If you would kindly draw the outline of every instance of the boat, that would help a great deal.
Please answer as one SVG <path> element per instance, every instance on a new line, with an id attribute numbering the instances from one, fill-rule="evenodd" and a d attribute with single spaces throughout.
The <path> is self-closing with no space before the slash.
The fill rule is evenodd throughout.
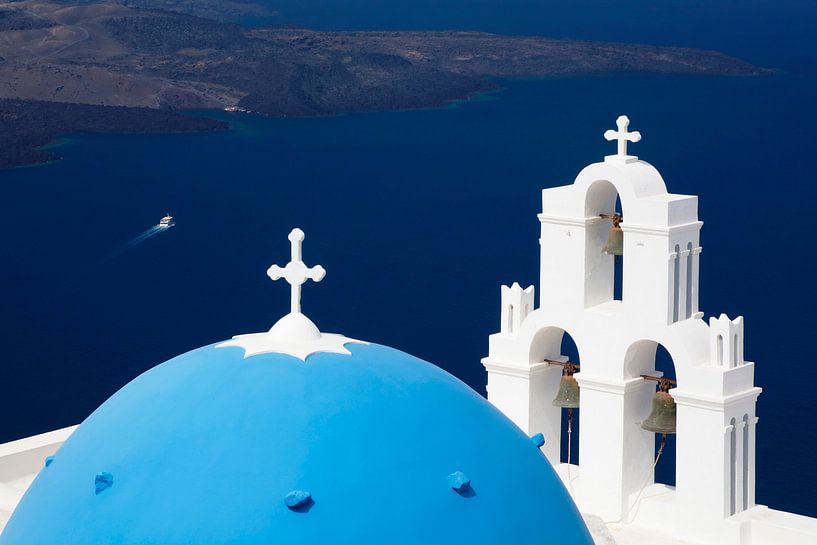
<path id="1" fill-rule="evenodd" d="M 167 228 L 172 226 L 175 225 L 175 224 L 173 220 L 173 216 L 169 214 L 166 214 L 160 221 L 158 225 L 159 227 L 163 228 Z"/>

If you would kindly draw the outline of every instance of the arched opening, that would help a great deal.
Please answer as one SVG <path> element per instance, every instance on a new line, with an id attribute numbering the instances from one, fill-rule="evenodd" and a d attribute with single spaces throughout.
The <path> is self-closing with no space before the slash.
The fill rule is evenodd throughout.
<path id="1" fill-rule="evenodd" d="M 631 345 L 625 356 L 625 366 L 626 378 L 637 378 L 643 375 L 654 376 L 660 376 L 677 382 L 675 367 L 672 357 L 663 345 L 651 340 L 642 340 Z M 661 456 L 655 467 L 654 482 L 674 486 L 676 481 L 676 433 L 668 433 L 666 437 L 666 443 L 661 452 Z M 653 408 L 652 403 L 655 394 L 658 390 L 658 382 L 648 381 L 653 385 L 649 391 L 649 395 L 645 395 L 639 402 L 641 405 L 638 412 L 641 416 L 641 421 L 633 424 L 640 427 L 649 417 Z M 643 444 L 643 448 L 651 448 L 650 457 L 654 461 L 659 451 L 662 438 L 662 433 L 653 433 L 653 439 Z M 652 433 L 642 429 L 643 433 Z"/>
<path id="2" fill-rule="evenodd" d="M 561 443 L 560 462 L 564 463 L 579 464 L 579 428 L 580 424 L 579 409 L 574 409 L 570 433 L 568 433 L 568 415 L 566 410 L 562 410 L 561 431 L 561 436 L 563 439 Z M 568 361 L 580 364 L 579 359 L 578 349 L 572 337 L 568 334 L 564 334 L 562 338 L 561 347 L 561 355 L 567 357 Z"/>
<path id="3" fill-rule="evenodd" d="M 717 363 L 722 366 L 724 362 L 724 340 L 722 335 L 718 333 L 717 338 Z"/>
<path id="4" fill-rule="evenodd" d="M 621 200 L 615 187 L 610 181 L 598 180 L 589 187 L 586 195 L 585 212 L 587 220 L 585 247 L 586 252 L 585 299 L 585 306 L 590 307 L 612 301 L 622 301 L 624 296 L 623 290 L 624 256 L 610 253 L 608 243 L 616 214 L 626 222 Z"/>
<path id="5" fill-rule="evenodd" d="M 539 330 L 534 336 L 531 342 L 529 356 L 529 363 L 538 363 L 547 360 L 557 360 L 562 355 L 561 350 L 565 330 L 555 326 L 550 326 Z"/>
<path id="6" fill-rule="evenodd" d="M 563 369 L 558 384 L 553 383 L 552 394 L 542 401 L 546 408 L 559 410 L 554 416 L 554 429 L 559 429 L 559 462 L 574 465 L 579 465 L 579 439 L 580 413 L 579 408 L 559 408 L 553 403 L 559 395 L 561 380 L 566 374 Z M 559 327 L 546 327 L 536 333 L 531 344 L 529 359 L 531 363 L 547 361 L 568 362 L 581 365 L 578 348 L 572 336 Z"/>
<path id="7" fill-rule="evenodd" d="M 655 468 L 655 482 L 675 486 L 676 482 L 676 434 L 668 434 L 666 440 L 661 459 Z M 674 364 L 671 356 L 663 345 L 658 344 L 656 348 L 655 362 L 654 369 L 664 377 L 676 380 L 676 376 Z M 655 441 L 656 454 L 659 447 L 661 439 L 660 434 L 656 434 Z"/>
<path id="8" fill-rule="evenodd" d="M 623 264 L 624 255 L 614 255 L 613 258 L 614 263 L 613 270 L 613 299 L 619 301 L 623 300 Z M 614 213 L 622 217 L 623 217 L 620 198 L 618 195 L 616 198 L 616 203 L 614 209 Z"/>

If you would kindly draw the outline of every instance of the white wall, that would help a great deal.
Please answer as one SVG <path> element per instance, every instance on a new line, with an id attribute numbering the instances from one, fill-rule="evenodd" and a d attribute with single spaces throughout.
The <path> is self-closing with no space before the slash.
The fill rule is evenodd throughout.
<path id="1" fill-rule="evenodd" d="M 701 540 L 723 536 L 725 519 L 754 505 L 754 432 L 743 442 L 743 429 L 754 431 L 755 405 L 760 389 L 754 387 L 753 364 L 743 361 L 743 321 L 722 317 L 707 325 L 698 309 L 701 222 L 697 218 L 697 197 L 668 194 L 665 182 L 653 166 L 634 157 L 611 156 L 582 170 L 572 185 L 542 191 L 539 307 L 512 329 L 489 337 L 489 354 L 483 361 L 488 373 L 489 399 L 529 434 L 545 433 L 545 453 L 553 464 L 559 464 L 561 410 L 550 408 L 562 368 L 542 363 L 544 359 L 559 359 L 562 332 L 570 333 L 579 351 L 581 371 L 575 375 L 580 387 L 579 473 L 576 497 L 581 509 L 610 521 L 624 517 L 643 486 L 652 484 L 656 438 L 639 426 L 650 410 L 656 383 L 643 380 L 641 374 L 655 374 L 655 349 L 660 343 L 672 356 L 678 387 L 669 392 L 679 401 L 676 464 L 677 495 L 673 490 L 674 511 L 672 532 Z M 602 253 L 611 222 L 598 216 L 614 212 L 617 197 L 624 217 L 623 299 L 614 301 L 613 257 Z M 718 334 L 728 337 L 727 364 L 713 360 Z M 729 424 L 734 416 L 740 453 L 735 462 L 730 445 Z M 739 498 L 733 510 L 729 504 L 735 494 Z M 744 414 L 751 425 L 743 425 Z"/>

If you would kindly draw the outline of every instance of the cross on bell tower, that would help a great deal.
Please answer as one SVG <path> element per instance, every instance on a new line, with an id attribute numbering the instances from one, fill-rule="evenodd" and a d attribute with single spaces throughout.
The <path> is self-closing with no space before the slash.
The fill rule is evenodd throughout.
<path id="1" fill-rule="evenodd" d="M 617 154 L 605 157 L 606 160 L 616 160 L 625 162 L 629 162 L 637 160 L 637 156 L 631 156 L 627 154 L 627 142 L 637 142 L 641 140 L 641 135 L 639 131 L 628 132 L 630 120 L 625 114 L 618 117 L 616 122 L 618 130 L 607 130 L 604 134 L 605 139 L 609 141 L 617 140 Z"/>
<path id="2" fill-rule="evenodd" d="M 291 246 L 291 261 L 283 268 L 273 264 L 267 271 L 268 276 L 274 281 L 283 278 L 291 285 L 291 314 L 300 314 L 301 287 L 308 279 L 319 283 L 324 277 L 327 271 L 321 266 L 307 267 L 302 260 L 302 243 L 306 234 L 300 229 L 295 227 L 288 236 Z"/>

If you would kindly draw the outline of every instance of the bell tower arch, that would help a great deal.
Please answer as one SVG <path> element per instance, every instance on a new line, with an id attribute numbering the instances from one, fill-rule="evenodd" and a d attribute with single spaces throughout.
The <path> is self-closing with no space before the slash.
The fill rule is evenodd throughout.
<path id="1" fill-rule="evenodd" d="M 611 301 L 623 300 L 623 290 L 620 298 L 616 298 L 616 273 L 623 274 L 622 271 L 616 271 L 616 259 L 621 257 L 608 252 L 607 246 L 611 239 L 624 234 L 620 232 L 614 233 L 613 228 L 618 227 L 619 219 L 624 214 L 616 208 L 620 200 L 615 185 L 607 180 L 600 179 L 593 182 L 588 189 L 585 196 L 585 218 L 593 221 L 588 221 L 585 232 L 584 268 L 586 275 L 584 285 L 584 306 L 589 307 Z"/>
<path id="2" fill-rule="evenodd" d="M 561 412 L 552 407 L 562 373 L 560 343 L 564 332 L 569 332 L 581 356 L 580 371 L 574 375 L 580 391 L 579 466 L 573 468 L 568 487 L 582 510 L 607 520 L 649 525 L 645 518 L 658 514 L 674 536 L 707 540 L 724 532 L 729 517 L 754 506 L 754 471 L 755 403 L 761 389 L 754 387 L 753 363 L 743 361 L 743 320 L 723 317 L 705 322 L 698 306 L 701 222 L 697 216 L 697 196 L 671 194 L 657 169 L 627 152 L 627 143 L 640 141 L 641 134 L 628 131 L 629 120 L 623 115 L 605 138 L 618 141 L 618 152 L 582 169 L 572 184 L 542 190 L 539 302 L 509 333 L 507 328 L 489 338 L 489 355 L 482 360 L 488 374 L 488 398 L 529 434 L 544 434 L 543 452 L 566 480 L 567 468 L 560 464 Z M 675 486 L 654 483 L 655 435 L 642 425 L 650 413 L 657 382 L 641 375 L 660 376 L 655 367 L 656 346 L 661 345 L 671 357 L 677 383 L 661 398 L 672 405 L 677 434 Z M 615 258 L 606 251 L 616 213 L 622 236 L 623 297 L 615 298 Z M 651 495 L 644 490 L 658 486 Z"/>

